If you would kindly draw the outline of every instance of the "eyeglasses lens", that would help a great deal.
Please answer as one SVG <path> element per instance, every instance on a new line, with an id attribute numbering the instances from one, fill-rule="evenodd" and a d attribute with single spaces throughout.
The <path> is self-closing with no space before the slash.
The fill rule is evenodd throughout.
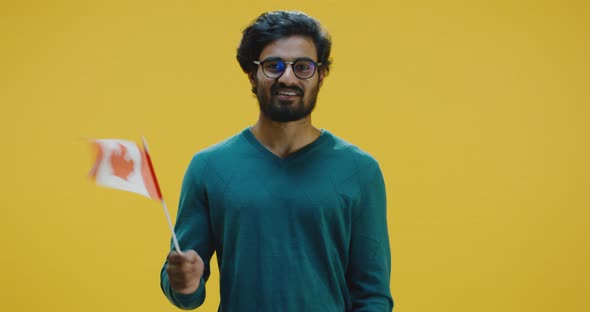
<path id="1" fill-rule="evenodd" d="M 297 77 L 301 79 L 307 79 L 313 76 L 316 70 L 316 66 L 314 62 L 309 60 L 297 60 L 292 66 L 294 72 Z M 263 67 L 264 72 L 268 77 L 272 78 L 276 78 L 281 76 L 285 70 L 287 65 L 284 61 L 280 60 L 270 60 L 264 62 Z"/>

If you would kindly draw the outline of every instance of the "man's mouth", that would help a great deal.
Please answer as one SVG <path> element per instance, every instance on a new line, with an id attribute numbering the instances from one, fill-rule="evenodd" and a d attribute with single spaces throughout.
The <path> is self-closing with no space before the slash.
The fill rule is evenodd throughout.
<path id="1" fill-rule="evenodd" d="M 283 89 L 281 90 L 277 90 L 275 93 L 276 95 L 288 97 L 294 96 L 298 96 L 300 95 L 299 92 L 292 90 L 287 90 Z"/>
<path id="2" fill-rule="evenodd" d="M 272 85 L 271 89 L 272 95 L 277 97 L 280 100 L 288 101 L 295 100 L 296 97 L 302 97 L 304 93 L 302 88 L 295 86 L 288 86 L 284 84 L 280 83 L 277 83 Z"/>

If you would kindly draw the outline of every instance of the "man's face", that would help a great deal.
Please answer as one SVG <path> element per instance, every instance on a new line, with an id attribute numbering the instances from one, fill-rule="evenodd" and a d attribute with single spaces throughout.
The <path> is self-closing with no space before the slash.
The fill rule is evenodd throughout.
<path id="1" fill-rule="evenodd" d="M 286 122 L 300 120 L 310 115 L 315 106 L 319 89 L 323 80 L 322 70 L 319 66 L 312 78 L 304 79 L 297 78 L 291 65 L 287 65 L 282 75 L 278 78 L 267 78 L 260 65 L 254 75 L 250 75 L 250 81 L 255 89 L 261 112 L 268 119 L 279 122 Z M 310 38 L 302 36 L 292 36 L 275 40 L 266 46 L 260 54 L 259 61 L 263 61 L 272 58 L 279 58 L 286 62 L 292 62 L 299 59 L 306 58 L 317 62 L 317 53 L 315 45 Z"/>

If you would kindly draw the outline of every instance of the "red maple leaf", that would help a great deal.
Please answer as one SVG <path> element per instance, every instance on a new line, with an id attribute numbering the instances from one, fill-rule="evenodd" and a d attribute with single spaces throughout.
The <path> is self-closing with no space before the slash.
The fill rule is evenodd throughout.
<path id="1" fill-rule="evenodd" d="M 129 176 L 133 171 L 134 167 L 134 161 L 130 158 L 128 158 L 128 152 L 127 148 L 123 145 L 119 143 L 119 149 L 114 151 L 110 159 L 111 163 L 114 173 L 114 175 L 119 177 L 127 181 Z"/>

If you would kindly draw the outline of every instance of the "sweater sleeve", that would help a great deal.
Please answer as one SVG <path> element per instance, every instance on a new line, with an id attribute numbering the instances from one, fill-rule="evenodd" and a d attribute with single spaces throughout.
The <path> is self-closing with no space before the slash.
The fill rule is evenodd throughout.
<path id="1" fill-rule="evenodd" d="M 385 186 L 381 171 L 377 163 L 373 162 L 359 172 L 362 192 L 359 204 L 353 215 L 350 248 L 349 261 L 346 278 L 352 301 L 352 312 L 370 312 L 392 311 L 393 307 L 393 301 L 390 290 L 390 283 L 391 263 L 387 219 Z"/>
<path id="2" fill-rule="evenodd" d="M 163 292 L 170 302 L 179 308 L 187 310 L 196 308 L 202 305 L 205 299 L 205 284 L 209 277 L 210 273 L 210 260 L 214 251 L 214 245 L 212 235 L 210 230 L 209 213 L 206 189 L 203 181 L 206 181 L 207 167 L 206 162 L 197 154 L 192 160 L 186 172 L 183 180 L 179 203 L 178 212 L 175 227 L 175 232 L 179 242 L 180 248 L 184 251 L 192 249 L 196 251 L 202 259 L 204 263 L 204 271 L 199 286 L 195 293 L 186 295 L 177 293 L 171 288 L 166 270 L 166 261 L 161 270 L 161 280 L 160 285 Z"/>

